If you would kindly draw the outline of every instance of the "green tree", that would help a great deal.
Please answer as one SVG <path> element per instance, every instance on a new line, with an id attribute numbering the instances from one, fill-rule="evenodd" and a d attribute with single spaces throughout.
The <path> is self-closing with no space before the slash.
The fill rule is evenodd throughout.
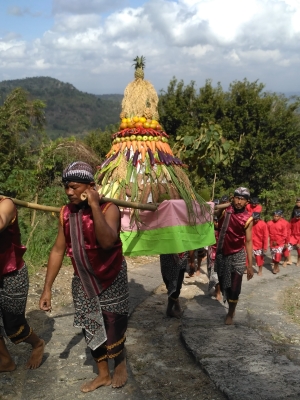
<path id="1" fill-rule="evenodd" d="M 93 130 L 88 133 L 84 138 L 84 143 L 92 149 L 99 157 L 102 161 L 105 157 L 105 156 L 109 151 L 111 147 L 112 143 L 112 134 L 118 131 L 119 127 L 118 125 L 110 125 L 103 131 L 100 129 Z"/>
<path id="2" fill-rule="evenodd" d="M 199 95 L 196 93 L 195 84 L 193 81 L 185 87 L 183 81 L 178 82 L 173 78 L 166 93 L 162 92 L 160 97 L 159 110 L 162 124 L 167 133 L 171 135 L 171 142 L 175 142 L 173 149 L 178 156 L 189 166 L 189 174 L 195 187 L 203 189 L 214 180 L 214 174 L 216 173 L 218 166 L 226 166 L 232 158 L 237 147 L 232 142 L 225 139 L 220 125 L 214 122 L 222 113 L 221 105 L 223 104 L 224 95 L 220 86 L 215 89 L 211 86 L 211 82 L 207 81 L 205 87 L 200 89 Z M 202 177 L 206 176 L 206 182 Z"/>
<path id="3" fill-rule="evenodd" d="M 24 171 L 32 162 L 32 155 L 38 144 L 42 138 L 43 128 L 45 123 L 44 110 L 45 104 L 38 100 L 30 101 L 26 92 L 22 88 L 17 88 L 9 94 L 0 109 L 0 182 L 2 187 L 10 174 L 15 173 L 15 168 Z"/>
<path id="4" fill-rule="evenodd" d="M 238 185 L 247 185 L 253 193 L 259 194 L 264 190 L 270 190 L 274 182 L 280 180 L 283 175 L 295 167 L 299 161 L 297 144 L 300 139 L 300 119 L 297 110 L 300 104 L 299 99 L 292 102 L 283 95 L 264 92 L 264 85 L 256 81 L 252 83 L 246 80 L 232 83 L 225 96 L 224 115 L 220 122 L 226 137 L 239 144 L 239 148 L 230 167 L 222 174 L 227 186 Z"/>
<path id="5" fill-rule="evenodd" d="M 186 144 L 190 141 L 189 146 L 196 147 L 192 142 L 197 136 L 203 142 L 203 146 L 197 144 L 200 150 L 199 155 L 187 152 L 186 161 L 190 166 L 190 170 L 197 170 L 200 176 L 205 177 L 206 183 L 210 186 L 216 172 L 220 192 L 231 190 L 235 187 L 241 185 L 249 187 L 252 193 L 258 195 L 264 190 L 272 190 L 274 181 L 283 183 L 285 174 L 295 168 L 299 161 L 299 150 L 298 146 L 300 135 L 299 98 L 289 99 L 282 95 L 264 92 L 264 84 L 258 82 L 236 81 L 231 84 L 227 92 L 223 91 L 220 84 L 213 88 L 211 81 L 207 81 L 197 94 L 194 82 L 185 86 L 183 80 L 179 82 L 173 77 L 166 92 L 161 92 L 159 107 L 161 122 L 167 132 L 181 142 L 186 135 Z M 230 157 L 226 159 L 226 163 L 212 163 L 215 168 L 202 168 L 200 164 L 204 162 L 204 167 L 208 159 L 208 154 L 202 151 L 205 146 L 209 149 L 213 147 L 213 141 L 209 143 L 210 132 L 209 125 L 219 126 L 225 138 L 231 146 L 229 151 Z M 208 137 L 204 138 L 200 133 L 201 126 L 205 127 Z M 215 138 L 219 140 L 216 133 Z"/>

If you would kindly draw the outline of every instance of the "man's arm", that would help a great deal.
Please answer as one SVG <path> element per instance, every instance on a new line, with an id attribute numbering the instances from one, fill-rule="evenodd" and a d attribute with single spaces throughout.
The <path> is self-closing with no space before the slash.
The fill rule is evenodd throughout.
<path id="1" fill-rule="evenodd" d="M 119 227 L 120 219 L 120 212 L 117 206 L 112 203 L 104 214 L 103 214 L 99 206 L 99 201 L 102 196 L 95 190 L 88 189 L 86 190 L 88 201 L 92 211 L 94 221 L 95 233 L 98 242 L 100 246 L 104 249 L 111 249 L 116 242 L 118 238 Z"/>
<path id="2" fill-rule="evenodd" d="M 230 206 L 231 204 L 229 201 L 228 203 L 220 204 L 215 206 L 214 209 L 214 215 L 218 217 L 219 219 L 222 214 L 223 210 Z"/>
<path id="3" fill-rule="evenodd" d="M 253 221 L 251 221 L 246 230 L 245 242 L 245 246 L 248 260 L 247 273 L 247 280 L 248 280 L 252 279 L 254 272 L 253 273 L 252 260 L 253 253 L 252 238 L 252 231 Z"/>
<path id="4" fill-rule="evenodd" d="M 44 289 L 40 299 L 39 305 L 41 310 L 47 311 L 51 311 L 51 289 L 54 282 L 58 274 L 61 267 L 65 252 L 66 246 L 65 238 L 63 230 L 63 227 L 59 224 L 58 234 L 54 245 L 50 253 L 47 266 L 47 271 L 44 285 Z"/>
<path id="5" fill-rule="evenodd" d="M 16 214 L 16 209 L 14 204 L 12 200 L 10 199 L 6 199 L 1 201 L 0 206 L 0 232 L 1 232 L 7 228 L 10 223 L 11 223 Z"/>

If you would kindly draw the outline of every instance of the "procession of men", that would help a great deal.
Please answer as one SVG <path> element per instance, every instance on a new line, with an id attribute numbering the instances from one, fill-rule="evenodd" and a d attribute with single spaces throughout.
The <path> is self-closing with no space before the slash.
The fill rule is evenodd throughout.
<path id="1" fill-rule="evenodd" d="M 49 257 L 43 292 L 40 299 L 40 309 L 46 312 L 51 311 L 51 288 L 60 270 L 65 252 L 71 259 L 74 270 L 72 282 L 72 293 L 75 311 L 74 326 L 80 328 L 97 367 L 98 375 L 90 381 L 82 385 L 81 391 L 85 393 L 92 391 L 102 386 L 111 386 L 118 389 L 126 384 L 127 375 L 125 345 L 128 313 L 128 288 L 126 262 L 122 252 L 122 244 L 120 239 L 121 219 L 119 208 L 111 202 L 100 203 L 101 197 L 95 189 L 94 172 L 90 165 L 79 160 L 68 165 L 62 173 L 62 181 L 69 203 L 61 208 L 57 237 Z M 281 210 L 274 211 L 272 220 L 265 223 L 261 216 L 262 208 L 257 198 L 252 198 L 249 190 L 244 187 L 238 187 L 231 198 L 224 197 L 220 204 L 215 206 L 214 219 L 216 242 L 213 249 L 209 249 L 209 275 L 212 280 L 216 299 L 228 303 L 228 308 L 224 323 L 231 326 L 234 322 L 235 313 L 242 287 L 243 276 L 250 280 L 254 277 L 253 258 L 258 268 L 258 276 L 262 276 L 266 252 L 270 248 L 273 266 L 273 274 L 278 274 L 280 261 L 284 258 L 283 268 L 290 263 L 290 252 L 293 247 L 297 250 L 297 266 L 300 266 L 300 208 L 298 199 L 290 222 L 286 221 Z M 26 342 L 32 346 L 32 353 L 26 365 L 30 370 L 41 366 L 45 342 L 35 334 L 25 318 L 25 310 L 28 291 L 28 275 L 23 256 L 27 248 L 22 246 L 16 208 L 11 199 L 7 198 L 0 201 L 0 248 L 2 255 L 0 262 L 0 372 L 9 372 L 15 370 L 16 366 L 7 349 L 5 341 L 10 340 L 15 344 Z M 194 256 L 192 251 L 161 256 L 162 276 L 168 291 L 167 317 L 181 318 L 182 310 L 178 302 L 184 274 L 189 264 L 192 269 Z M 111 377 L 108 364 L 109 359 L 114 360 L 114 371 Z M 83 201 L 81 197 L 82 192 L 86 195 Z"/>

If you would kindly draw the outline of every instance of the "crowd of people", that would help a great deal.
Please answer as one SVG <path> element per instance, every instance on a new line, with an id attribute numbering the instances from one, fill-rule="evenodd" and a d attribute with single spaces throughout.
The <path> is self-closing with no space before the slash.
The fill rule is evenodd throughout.
<path id="1" fill-rule="evenodd" d="M 87 345 L 97 366 L 98 372 L 97 377 L 81 386 L 82 392 L 90 392 L 101 386 L 123 387 L 127 380 L 125 346 L 129 298 L 126 261 L 122 253 L 122 244 L 120 239 L 121 219 L 119 208 L 112 203 L 103 203 L 95 187 L 93 170 L 89 164 L 78 161 L 72 163 L 63 171 L 62 180 L 69 203 L 61 208 L 57 237 L 49 256 L 43 292 L 39 303 L 40 309 L 47 312 L 51 311 L 51 288 L 59 272 L 65 254 L 71 258 L 74 271 L 72 283 L 72 293 L 75 311 L 74 316 L 74 326 L 81 328 Z M 297 266 L 300 266 L 300 197 L 296 202 L 290 221 L 285 220 L 281 210 L 274 211 L 273 219 L 266 223 L 261 218 L 262 207 L 257 198 L 251 198 L 248 188 L 238 187 L 232 197 L 225 196 L 215 202 L 214 215 L 214 228 L 216 243 L 206 249 L 197 249 L 197 258 L 193 249 L 182 253 L 160 255 L 161 273 L 168 292 L 167 316 L 180 318 L 182 312 L 179 302 L 179 298 L 185 272 L 189 269 L 189 276 L 200 274 L 201 261 L 206 257 L 209 277 L 209 293 L 213 290 L 216 298 L 228 302 L 228 310 L 224 324 L 232 324 L 242 285 L 242 279 L 245 273 L 249 281 L 254 275 L 252 264 L 253 255 L 258 269 L 258 275 L 262 275 L 265 254 L 269 246 L 271 252 L 274 274 L 279 273 L 279 262 L 284 258 L 283 268 L 291 263 L 290 251 L 294 246 L 298 252 Z M 0 202 L 0 372 L 14 371 L 16 366 L 6 346 L 5 340 L 9 339 L 15 344 L 26 342 L 33 348 L 26 367 L 32 369 L 39 367 L 42 362 L 45 343 L 30 327 L 25 317 L 25 310 L 28 291 L 28 272 L 23 258 L 26 248 L 22 246 L 18 221 L 17 209 L 11 199 L 5 197 Z M 111 377 L 108 359 L 114 360 L 114 371 Z M 80 198 L 84 192 L 86 199 Z"/>

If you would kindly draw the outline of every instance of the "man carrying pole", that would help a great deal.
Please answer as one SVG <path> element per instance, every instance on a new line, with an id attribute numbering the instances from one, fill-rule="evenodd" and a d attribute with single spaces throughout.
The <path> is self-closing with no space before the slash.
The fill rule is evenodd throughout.
<path id="1" fill-rule="evenodd" d="M 74 326 L 82 328 L 85 339 L 98 368 L 98 374 L 96 378 L 80 387 L 82 392 L 90 392 L 101 386 L 111 385 L 115 388 L 121 387 L 126 383 L 127 375 L 124 343 L 127 326 L 128 304 L 128 298 L 127 265 L 122 253 L 122 244 L 120 238 L 120 212 L 117 206 L 111 203 L 99 204 L 99 195 L 95 188 L 92 166 L 86 163 L 78 161 L 70 164 L 63 172 L 62 179 L 66 193 L 70 202 L 61 209 L 58 233 L 56 240 L 49 257 L 44 288 L 40 301 L 40 309 L 47 311 L 51 311 L 51 287 L 61 267 L 65 252 L 71 259 L 74 270 L 74 275 L 72 283 L 72 293 L 75 309 Z M 108 363 L 108 359 L 114 359 L 114 374 L 111 379 Z M 86 201 L 81 200 L 82 193 L 86 193 Z"/>
<path id="2" fill-rule="evenodd" d="M 253 278 L 252 255 L 252 231 L 253 219 L 249 213 L 245 208 L 250 198 L 250 194 L 247 188 L 240 187 L 235 190 L 232 202 L 222 213 L 221 209 L 216 212 L 219 217 L 219 236 L 217 248 L 216 262 L 215 264 L 224 301 L 228 301 L 229 307 L 225 322 L 226 325 L 232 325 L 233 319 L 241 290 L 242 280 L 245 268 L 247 268 L 247 279 L 249 280 Z M 246 255 L 249 260 L 246 266 Z"/>
<path id="3" fill-rule="evenodd" d="M 38 368 L 41 364 L 44 351 L 45 342 L 37 336 L 27 322 L 25 315 L 25 311 L 29 285 L 28 273 L 26 265 L 23 259 L 23 255 L 26 251 L 26 247 L 22 246 L 18 221 L 17 210 L 12 200 L 8 198 L 0 199 L 0 372 L 6 372 L 13 371 L 16 367 L 15 363 L 9 353 L 5 344 L 4 335 L 15 344 L 23 342 L 30 344 L 32 348 L 31 356 L 26 364 L 26 368 L 31 369 Z"/>

